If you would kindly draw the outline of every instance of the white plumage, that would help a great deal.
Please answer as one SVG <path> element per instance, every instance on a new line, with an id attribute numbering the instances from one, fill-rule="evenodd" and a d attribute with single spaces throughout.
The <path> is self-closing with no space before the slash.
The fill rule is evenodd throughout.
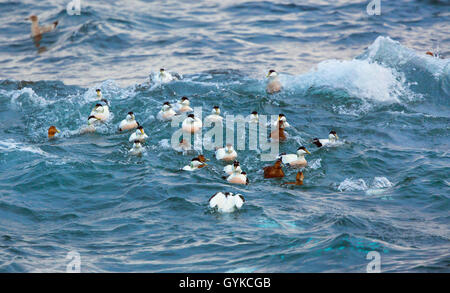
<path id="1" fill-rule="evenodd" d="M 133 112 L 129 112 L 124 120 L 121 121 L 119 125 L 119 131 L 131 130 L 137 128 L 139 125 L 135 119 L 135 114 L 134 116 Z"/>
<path id="2" fill-rule="evenodd" d="M 223 117 L 221 116 L 220 115 L 220 108 L 217 106 L 215 106 L 212 111 L 211 115 L 208 115 L 205 119 L 205 121 L 208 121 L 217 123 L 221 123 L 223 121 Z"/>
<path id="3" fill-rule="evenodd" d="M 138 127 L 135 132 L 130 135 L 129 140 L 131 142 L 133 142 L 137 140 L 141 142 L 145 142 L 145 141 L 148 137 L 145 133 L 142 127 Z"/>
<path id="4" fill-rule="evenodd" d="M 230 161 L 235 160 L 237 157 L 237 153 L 234 149 L 232 145 L 227 145 L 226 147 L 217 149 L 215 153 L 216 157 L 217 160 L 221 160 Z"/>
<path id="5" fill-rule="evenodd" d="M 241 167 L 239 166 L 236 167 L 232 164 L 225 166 L 223 170 L 226 174 L 230 175 L 234 173 L 236 173 L 240 174 L 242 171 Z"/>
<path id="6" fill-rule="evenodd" d="M 184 132 L 191 133 L 196 133 L 200 131 L 202 127 L 202 121 L 198 118 L 196 117 L 192 114 L 191 114 L 183 121 L 182 125 L 182 129 Z"/>
<path id="7" fill-rule="evenodd" d="M 310 154 L 308 150 L 304 147 L 303 146 L 299 148 L 298 147 L 297 154 L 282 154 L 279 156 L 281 159 L 283 164 L 293 166 L 302 167 L 307 165 L 307 162 L 304 156 L 307 154 Z"/>
<path id="8" fill-rule="evenodd" d="M 172 119 L 176 114 L 176 112 L 175 112 L 170 104 L 171 103 L 165 102 L 162 108 L 157 115 L 157 119 L 164 121 L 167 121 Z"/>
<path id="9" fill-rule="evenodd" d="M 138 155 L 136 156 L 142 155 L 143 151 L 144 153 L 144 148 L 140 142 L 139 141 L 135 141 L 133 145 L 132 149 L 129 150 L 129 153 L 133 155 Z"/>
<path id="10" fill-rule="evenodd" d="M 245 201 L 244 197 L 240 194 L 235 194 L 227 192 L 223 193 L 222 192 L 218 192 L 212 196 L 209 200 L 209 206 L 212 208 L 217 208 L 218 211 L 222 213 L 229 213 L 241 208 L 243 205 Z"/>
<path id="11" fill-rule="evenodd" d="M 240 172 L 242 173 L 232 173 L 232 174 L 228 176 L 226 180 L 230 183 L 237 184 L 241 184 L 245 185 L 248 184 L 248 180 L 247 176 L 245 172 Z"/>

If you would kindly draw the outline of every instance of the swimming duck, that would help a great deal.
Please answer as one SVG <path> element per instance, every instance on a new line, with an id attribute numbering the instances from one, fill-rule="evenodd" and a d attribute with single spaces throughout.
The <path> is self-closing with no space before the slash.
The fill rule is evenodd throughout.
<path id="1" fill-rule="evenodd" d="M 48 138 L 50 139 L 55 138 L 56 133 L 60 133 L 60 131 L 54 126 L 50 126 L 48 130 Z"/>
<path id="2" fill-rule="evenodd" d="M 131 142 L 138 140 L 139 141 L 142 143 L 143 142 L 149 137 L 145 134 L 144 129 L 142 126 L 138 126 L 135 132 L 130 135 L 129 140 Z"/>
<path id="3" fill-rule="evenodd" d="M 289 184 L 296 185 L 303 185 L 304 176 L 303 171 L 302 173 L 301 171 L 297 173 L 296 178 L 296 182 L 286 182 L 282 184 L 291 185 Z"/>
<path id="4" fill-rule="evenodd" d="M 209 204 L 210 208 L 217 208 L 218 211 L 222 213 L 229 213 L 241 208 L 243 205 L 245 201 L 244 197 L 240 194 L 234 194 L 230 192 L 221 193 L 223 192 L 216 192 L 209 200 Z"/>
<path id="5" fill-rule="evenodd" d="M 100 89 L 96 89 L 97 97 L 103 104 L 102 105 L 104 109 L 103 109 L 107 116 L 108 114 L 108 117 L 110 113 L 109 109 L 109 105 L 110 107 L 108 100 L 104 98 L 103 97 L 102 93 Z"/>
<path id="6" fill-rule="evenodd" d="M 144 151 L 144 147 L 142 145 L 140 140 L 135 140 L 133 146 L 129 151 L 130 154 L 139 156 L 142 155 L 143 151 Z"/>
<path id="7" fill-rule="evenodd" d="M 278 73 L 274 70 L 270 70 L 267 75 L 268 81 L 267 85 L 266 90 L 267 93 L 272 94 L 281 91 L 282 87 L 282 86 L 279 80 L 278 79 Z"/>
<path id="8" fill-rule="evenodd" d="M 234 161 L 233 164 L 228 165 L 224 167 L 223 171 L 227 174 L 230 175 L 234 173 L 239 173 L 239 175 L 242 171 L 241 166 L 240 168 L 240 163 L 238 161 Z"/>
<path id="9" fill-rule="evenodd" d="M 190 164 L 186 166 L 183 167 L 182 170 L 187 171 L 194 171 L 196 170 L 204 167 L 208 165 L 204 162 L 202 162 L 200 158 L 197 157 L 192 159 Z"/>
<path id="10" fill-rule="evenodd" d="M 180 113 L 190 112 L 194 110 L 190 107 L 190 102 L 188 98 L 184 96 L 183 96 L 180 101 L 177 102 L 177 112 Z"/>
<path id="11" fill-rule="evenodd" d="M 243 172 L 239 173 L 233 173 L 226 178 L 226 180 L 230 183 L 238 184 L 242 184 L 247 185 L 249 182 L 246 172 Z"/>
<path id="12" fill-rule="evenodd" d="M 157 115 L 157 119 L 165 121 L 171 120 L 176 114 L 171 105 L 169 102 L 165 102 L 162 107 L 162 108 Z"/>
<path id="13" fill-rule="evenodd" d="M 26 20 L 30 20 L 32 22 L 31 27 L 31 37 L 37 37 L 45 33 L 50 32 L 54 30 L 58 24 L 58 21 L 56 21 L 49 25 L 40 26 L 39 23 L 38 17 L 35 15 L 31 15 L 30 17 L 26 18 Z"/>
<path id="14" fill-rule="evenodd" d="M 253 111 L 249 116 L 248 121 L 249 119 L 249 123 L 258 123 L 259 119 L 259 117 L 257 111 Z"/>
<path id="15" fill-rule="evenodd" d="M 120 122 L 119 127 L 119 131 L 131 130 L 136 128 L 140 125 L 139 124 L 135 119 L 135 116 L 133 112 L 128 112 L 128 113 L 125 119 Z"/>
<path id="16" fill-rule="evenodd" d="M 96 89 L 97 98 L 100 100 L 104 99 L 103 98 L 102 93 L 100 89 Z"/>
<path id="17" fill-rule="evenodd" d="M 90 114 L 90 116 L 94 116 L 100 121 L 104 122 L 109 119 L 110 114 L 108 105 L 103 105 L 99 103 L 97 103 L 93 109 Z"/>
<path id="18" fill-rule="evenodd" d="M 88 117 L 87 125 L 79 130 L 81 134 L 87 133 L 91 133 L 96 131 L 95 125 L 96 127 L 96 125 L 101 123 L 101 122 L 96 116 L 92 115 Z"/>
<path id="19" fill-rule="evenodd" d="M 159 81 L 162 83 L 166 83 L 176 79 L 172 76 L 172 74 L 168 72 L 163 68 L 161 68 L 159 74 Z"/>
<path id="20" fill-rule="evenodd" d="M 221 116 L 220 115 L 220 110 L 219 106 L 214 106 L 212 110 L 211 115 L 207 116 L 205 119 L 205 121 L 209 121 L 217 123 L 221 123 L 223 121 L 223 117 Z"/>
<path id="21" fill-rule="evenodd" d="M 310 153 L 304 146 L 300 146 L 298 149 L 296 154 L 282 154 L 279 156 L 281 159 L 283 164 L 288 165 L 292 167 L 303 167 L 307 166 L 307 162 L 304 156 L 307 154 L 311 154 Z"/>
<path id="22" fill-rule="evenodd" d="M 200 131 L 201 131 L 202 125 L 202 121 L 198 118 L 193 115 L 195 114 L 189 114 L 182 124 L 182 129 L 184 132 L 191 133 L 196 133 Z"/>
<path id="23" fill-rule="evenodd" d="M 217 149 L 215 153 L 216 157 L 217 160 L 232 161 L 236 159 L 237 157 L 237 152 L 236 152 L 231 144 L 227 144 L 226 147 L 220 148 Z"/>
<path id="24" fill-rule="evenodd" d="M 263 168 L 264 170 L 264 178 L 281 178 L 285 176 L 284 172 L 282 168 L 282 163 L 281 159 L 278 159 L 273 166 L 267 166 Z"/>
<path id="25" fill-rule="evenodd" d="M 286 128 L 290 127 L 290 124 L 288 123 L 285 115 L 281 113 L 282 114 L 279 114 L 277 119 L 273 124 L 273 126 L 281 128 Z"/>
<path id="26" fill-rule="evenodd" d="M 442 58 L 437 52 L 427 51 L 426 54 L 427 55 L 437 58 Z"/>
<path id="27" fill-rule="evenodd" d="M 313 144 L 314 144 L 318 147 L 320 147 L 336 143 L 339 138 L 336 132 L 337 131 L 331 130 L 329 134 L 328 139 L 322 139 L 314 138 L 313 140 Z"/>

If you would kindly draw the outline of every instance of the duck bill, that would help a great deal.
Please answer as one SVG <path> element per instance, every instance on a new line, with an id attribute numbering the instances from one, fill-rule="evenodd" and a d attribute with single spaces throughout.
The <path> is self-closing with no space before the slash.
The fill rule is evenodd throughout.
<path id="1" fill-rule="evenodd" d="M 56 132 L 59 133 L 60 133 L 60 130 L 56 129 Z"/>
<path id="2" fill-rule="evenodd" d="M 306 149 L 305 148 L 305 152 L 310 155 L 311 153 Z"/>
<path id="3" fill-rule="evenodd" d="M 140 130 L 142 134 L 145 134 L 143 129 Z"/>
<path id="4" fill-rule="evenodd" d="M 335 135 L 336 139 L 340 139 L 339 138 L 337 134 Z"/>

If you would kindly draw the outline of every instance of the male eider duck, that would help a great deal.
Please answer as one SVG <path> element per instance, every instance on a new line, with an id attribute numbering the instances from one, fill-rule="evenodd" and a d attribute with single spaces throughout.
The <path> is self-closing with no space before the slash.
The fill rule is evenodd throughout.
<path id="1" fill-rule="evenodd" d="M 237 173 L 233 173 L 226 178 L 226 180 L 230 183 L 236 184 L 240 184 L 247 185 L 249 182 L 246 172 L 240 172 L 242 173 L 235 172 Z"/>
<path id="2" fill-rule="evenodd" d="M 285 176 L 284 172 L 282 168 L 282 163 L 281 159 L 278 159 L 273 166 L 267 166 L 263 168 L 264 170 L 264 178 L 281 178 Z"/>
<path id="3" fill-rule="evenodd" d="M 177 102 L 177 112 L 179 113 L 192 112 L 193 110 L 190 106 L 190 102 L 188 98 L 184 96 L 183 96 L 180 101 Z"/>
<path id="4" fill-rule="evenodd" d="M 125 119 L 120 122 L 119 127 L 119 131 L 131 130 L 136 128 L 140 125 L 139 124 L 135 119 L 135 116 L 133 112 L 128 112 L 128 113 Z"/>
<path id="5" fill-rule="evenodd" d="M 144 147 L 142 145 L 140 140 L 135 140 L 133 145 L 132 149 L 129 150 L 129 153 L 133 155 L 138 155 L 138 156 L 142 155 L 143 151 L 144 151 Z"/>
<path id="6" fill-rule="evenodd" d="M 35 15 L 31 15 L 30 17 L 26 18 L 26 20 L 30 20 L 32 22 L 31 27 L 31 37 L 35 38 L 36 37 L 40 36 L 45 33 L 50 32 L 54 30 L 58 24 L 58 21 L 56 21 L 49 25 L 40 26 L 39 24 L 38 17 Z"/>
<path id="7" fill-rule="evenodd" d="M 248 121 L 249 119 L 249 123 L 258 123 L 259 119 L 259 117 L 257 111 L 253 111 L 249 116 Z"/>
<path id="8" fill-rule="evenodd" d="M 158 78 L 159 76 L 159 81 L 162 83 L 166 83 L 176 79 L 176 78 L 173 77 L 171 73 L 167 72 L 164 68 L 161 68 L 159 72 Z"/>
<path id="9" fill-rule="evenodd" d="M 56 133 L 60 133 L 60 131 L 54 126 L 50 126 L 48 130 L 48 138 L 51 139 L 55 138 Z"/>
<path id="10" fill-rule="evenodd" d="M 226 147 L 220 148 L 218 148 L 215 152 L 216 158 L 217 160 L 232 161 L 236 159 L 237 157 L 237 153 L 234 149 L 232 145 L 233 144 L 227 144 Z"/>
<path id="11" fill-rule="evenodd" d="M 186 119 L 182 122 L 182 129 L 184 132 L 191 133 L 193 134 L 198 132 L 201 131 L 202 126 L 202 122 L 199 118 L 194 116 L 194 114 L 189 114 Z"/>
<path id="12" fill-rule="evenodd" d="M 290 125 L 287 121 L 286 116 L 284 114 L 280 113 L 278 116 L 277 120 L 273 123 L 273 126 L 281 128 L 286 128 L 290 127 Z"/>
<path id="13" fill-rule="evenodd" d="M 279 156 L 281 159 L 283 164 L 288 165 L 291 167 L 303 167 L 307 166 L 307 162 L 304 156 L 307 154 L 311 154 L 310 153 L 304 146 L 300 146 L 302 147 L 299 147 L 296 154 L 282 154 Z"/>
<path id="14" fill-rule="evenodd" d="M 289 185 L 303 185 L 304 176 L 303 171 L 302 173 L 301 171 L 297 173 L 296 177 L 296 181 L 294 182 L 286 182 L 282 184 Z"/>
<path id="15" fill-rule="evenodd" d="M 320 148 L 320 147 L 336 143 L 339 138 L 336 132 L 337 131 L 331 130 L 329 134 L 328 139 L 322 139 L 314 138 L 313 140 L 313 144 Z"/>
<path id="16" fill-rule="evenodd" d="M 224 167 L 223 171 L 227 174 L 230 175 L 234 173 L 238 173 L 238 174 L 242 173 L 242 168 L 241 170 L 240 163 L 238 161 L 234 161 L 233 164 L 228 165 Z"/>
<path id="17" fill-rule="evenodd" d="M 282 87 L 282 86 L 279 80 L 278 79 L 278 73 L 274 70 L 270 70 L 267 75 L 268 81 L 267 85 L 266 90 L 267 93 L 272 94 L 281 91 Z"/>
<path id="18" fill-rule="evenodd" d="M 169 102 L 165 102 L 162 107 L 162 108 L 157 115 L 157 119 L 164 121 L 167 121 L 172 119 L 176 114 L 176 113 Z"/>
<path id="19" fill-rule="evenodd" d="M 277 121 L 272 125 L 277 129 L 273 131 L 272 130 L 270 137 L 271 137 L 273 141 L 285 141 L 287 138 L 286 132 L 284 130 L 285 128 L 290 126 L 286 119 L 285 115 L 283 114 L 279 114 Z"/>
<path id="20" fill-rule="evenodd" d="M 197 157 L 192 159 L 189 165 L 183 167 L 182 170 L 187 171 L 194 171 L 196 170 L 204 167 L 208 165 L 206 163 L 201 161 L 201 158 Z"/>
<path id="21" fill-rule="evenodd" d="M 91 133 L 96 131 L 96 130 L 95 126 L 101 122 L 96 116 L 92 115 L 88 117 L 87 125 L 80 130 L 81 135 L 82 134 L 87 133 Z"/>
<path id="22" fill-rule="evenodd" d="M 131 142 L 138 140 L 139 141 L 142 143 L 143 142 L 148 138 L 147 134 L 145 134 L 144 129 L 142 126 L 138 126 L 135 132 L 130 135 L 129 140 Z"/>
<path id="23" fill-rule="evenodd" d="M 100 89 L 96 89 L 97 98 L 100 100 L 103 99 L 102 93 Z"/>
<path id="24" fill-rule="evenodd" d="M 105 115 L 107 115 L 109 117 L 110 112 L 109 109 L 109 103 L 107 99 L 103 98 L 103 97 L 102 93 L 100 89 L 96 89 L 97 97 L 103 104 L 102 105 Z"/>
<path id="25" fill-rule="evenodd" d="M 103 105 L 99 103 L 97 103 L 93 109 L 90 114 L 90 116 L 94 116 L 99 120 L 103 122 L 104 122 L 109 119 L 110 114 L 108 105 Z"/>
<path id="26" fill-rule="evenodd" d="M 229 213 L 241 208 L 243 205 L 245 201 L 244 197 L 240 194 L 234 194 L 230 192 L 224 192 L 226 193 L 218 192 L 212 196 L 209 200 L 209 204 L 210 208 L 217 208 L 218 212 L 225 213 Z"/>
<path id="27" fill-rule="evenodd" d="M 221 116 L 220 115 L 220 110 L 219 106 L 214 106 L 212 110 L 211 115 L 207 116 L 205 119 L 205 121 L 209 121 L 217 123 L 221 123 L 223 121 L 223 117 Z"/>

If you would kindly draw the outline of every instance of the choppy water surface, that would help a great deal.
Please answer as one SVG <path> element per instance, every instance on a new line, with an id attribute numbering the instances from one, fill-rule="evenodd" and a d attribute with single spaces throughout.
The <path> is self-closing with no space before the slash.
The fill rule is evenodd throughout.
<path id="1" fill-rule="evenodd" d="M 65 11 L 65 1 L 10 1 L 0 3 L 0 230 L 0 272 L 66 271 L 68 251 L 80 252 L 83 272 L 366 272 L 368 251 L 378 251 L 381 255 L 381 269 L 385 272 L 449 272 L 450 260 L 449 200 L 450 172 L 449 138 L 450 122 L 449 100 L 450 86 L 449 46 L 448 1 L 382 1 L 382 16 L 366 15 L 365 1 L 254 1 L 167 1 L 163 3 L 139 1 L 90 1 L 84 5 L 80 16 L 68 16 Z M 251 180 L 248 186 L 229 185 L 222 177 L 223 164 L 215 160 L 212 150 L 203 152 L 210 160 L 208 168 L 192 173 L 178 171 L 193 158 L 176 152 L 170 148 L 170 138 L 176 129 L 154 118 L 165 100 L 174 102 L 184 95 L 190 97 L 192 106 L 202 107 L 204 116 L 215 105 L 220 105 L 223 114 L 248 114 L 255 110 L 262 114 L 285 113 L 291 126 L 289 139 L 280 146 L 280 152 L 294 153 L 300 144 L 311 150 L 303 187 L 280 186 L 283 181 L 294 181 L 296 170 L 286 169 L 286 180 L 263 180 L 262 167 L 271 163 L 259 161 L 259 151 L 239 151 L 239 161 Z M 117 133 L 117 124 L 132 110 L 150 137 L 144 157 L 133 157 L 128 154 L 128 134 Z M 95 134 L 78 135 L 96 101 L 95 88 L 100 88 L 111 103 L 112 119 Z M 219 214 L 208 209 L 208 198 L 217 191 L 240 192 L 247 201 L 240 211 L 230 214 Z M 40 15 L 44 23 L 60 19 L 59 29 L 43 38 L 38 49 L 29 37 L 29 24 L 23 19 L 32 13 Z M 280 71 L 284 92 L 270 96 L 265 93 L 264 74 L 270 67 Z M 182 80 L 164 84 L 150 84 L 147 76 L 161 67 L 183 74 Z M 311 142 L 312 137 L 325 137 L 331 128 L 337 131 L 344 143 L 336 147 L 317 149 Z M 62 132 L 59 139 L 50 141 L 45 137 L 49 125 L 56 125 Z M 437 51 L 444 57 L 440 59 L 424 55 L 427 50 Z"/>

